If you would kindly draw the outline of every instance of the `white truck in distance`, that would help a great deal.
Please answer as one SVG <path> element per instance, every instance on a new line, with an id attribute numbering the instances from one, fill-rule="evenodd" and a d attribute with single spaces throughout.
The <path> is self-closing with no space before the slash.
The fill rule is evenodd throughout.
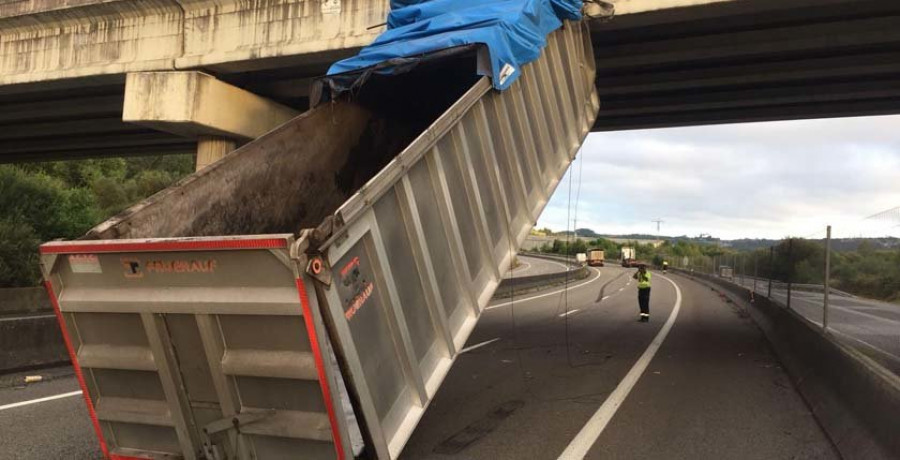
<path id="1" fill-rule="evenodd" d="M 596 266 L 603 267 L 605 260 L 605 254 L 604 250 L 596 249 L 590 249 L 588 252 L 588 262 L 587 262 L 589 266 Z"/>
<path id="2" fill-rule="evenodd" d="M 635 248 L 631 247 L 623 246 L 621 249 L 621 266 L 627 268 L 633 265 L 633 263 L 636 258 L 636 253 Z"/>

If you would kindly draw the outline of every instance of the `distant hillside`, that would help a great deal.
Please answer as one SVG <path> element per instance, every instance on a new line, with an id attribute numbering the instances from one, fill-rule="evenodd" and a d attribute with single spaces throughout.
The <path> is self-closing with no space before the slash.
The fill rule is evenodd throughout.
<path id="1" fill-rule="evenodd" d="M 777 244 L 781 240 L 767 239 L 753 239 L 747 238 L 732 240 L 724 240 L 707 235 L 692 237 L 686 235 L 676 236 L 659 236 L 647 234 L 627 234 L 623 235 L 599 234 L 589 228 L 581 228 L 576 230 L 578 236 L 585 238 L 610 238 L 620 240 L 655 240 L 659 239 L 674 242 L 681 241 L 702 244 L 712 244 L 740 251 L 749 251 L 766 248 Z M 900 248 L 900 238 L 887 237 L 883 238 L 845 238 L 832 240 L 832 248 L 836 251 L 856 251 L 863 242 L 868 242 L 876 249 L 891 249 Z M 572 235 L 571 231 L 549 233 L 548 236 L 561 236 Z M 825 242 L 820 239 L 814 241 Z"/>

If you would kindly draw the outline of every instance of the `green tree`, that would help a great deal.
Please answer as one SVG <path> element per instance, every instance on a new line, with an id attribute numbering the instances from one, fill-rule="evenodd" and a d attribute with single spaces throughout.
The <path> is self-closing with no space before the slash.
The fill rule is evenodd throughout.
<path id="1" fill-rule="evenodd" d="M 40 278 L 38 254 L 37 248 L 40 242 L 40 238 L 28 224 L 23 222 L 18 224 L 6 221 L 0 221 L 0 287 L 19 287 L 36 285 Z"/>
<path id="2" fill-rule="evenodd" d="M 62 238 L 69 239 L 76 238 L 101 221 L 134 203 L 164 188 L 193 171 L 193 160 L 191 155 L 130 158 L 119 158 L 5 165 L 0 165 L 0 260 L 0 287 L 32 285 L 39 282 L 38 245 L 42 242 Z"/>

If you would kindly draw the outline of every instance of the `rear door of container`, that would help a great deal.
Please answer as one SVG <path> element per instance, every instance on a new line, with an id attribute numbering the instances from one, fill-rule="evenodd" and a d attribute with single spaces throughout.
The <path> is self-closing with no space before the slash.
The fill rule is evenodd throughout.
<path id="1" fill-rule="evenodd" d="M 289 254 L 293 239 L 289 234 L 255 237 L 98 241 L 48 243 L 41 248 L 45 277 L 102 449 L 108 458 L 186 458 L 333 459 L 351 456 L 330 347 L 317 310 L 309 305 L 307 291 Z"/>

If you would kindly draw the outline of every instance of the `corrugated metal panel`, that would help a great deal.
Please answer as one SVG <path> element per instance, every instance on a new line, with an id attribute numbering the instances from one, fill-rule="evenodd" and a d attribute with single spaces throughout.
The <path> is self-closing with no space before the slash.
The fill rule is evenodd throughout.
<path id="1" fill-rule="evenodd" d="M 356 396 L 379 458 L 396 458 L 439 387 L 513 258 L 586 136 L 599 108 L 593 84 L 592 50 L 583 25 L 570 23 L 550 36 L 542 58 L 524 68 L 523 77 L 508 92 L 494 92 L 486 78 L 476 84 L 434 124 L 335 213 L 339 228 L 321 250 L 332 269 L 332 286 L 318 288 L 319 301 L 329 314 L 333 339 L 349 371 L 347 377 Z"/>
<path id="2" fill-rule="evenodd" d="M 194 240 L 188 248 L 180 241 L 118 241 L 115 246 L 93 243 L 62 243 L 67 253 L 57 254 L 61 244 L 45 246 L 44 261 L 49 283 L 65 328 L 78 373 L 88 395 L 89 408 L 111 456 L 171 456 L 188 459 L 197 458 L 333 458 L 351 450 L 347 437 L 336 440 L 336 433 L 348 432 L 343 416 L 332 415 L 342 409 L 337 376 L 320 313 L 301 298 L 296 267 L 288 252 L 294 237 L 277 234 L 264 239 L 238 238 Z"/>

